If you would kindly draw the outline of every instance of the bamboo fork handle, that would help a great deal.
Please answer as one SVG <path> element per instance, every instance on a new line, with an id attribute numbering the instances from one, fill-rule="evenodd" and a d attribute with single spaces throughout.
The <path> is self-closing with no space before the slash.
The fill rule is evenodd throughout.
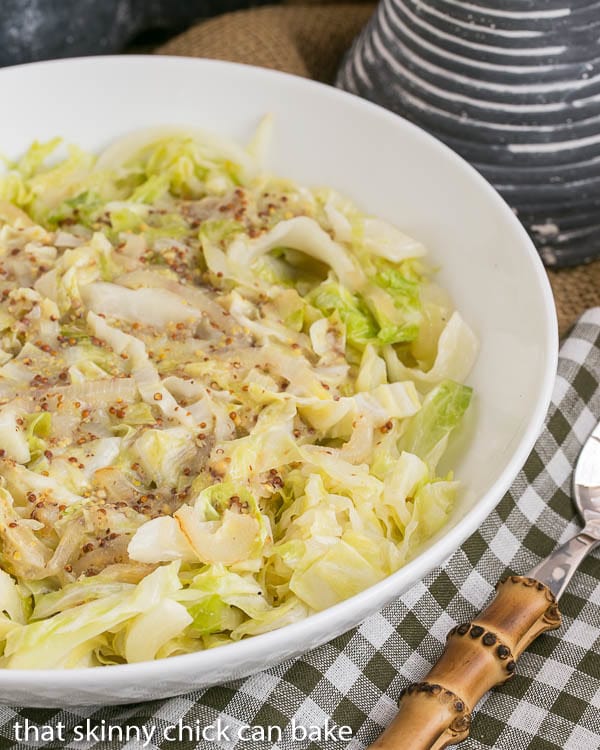
<path id="1" fill-rule="evenodd" d="M 488 606 L 473 622 L 461 624 L 450 631 L 445 648 L 439 660 L 422 682 L 412 684 L 402 692 L 397 716 L 381 737 L 371 746 L 371 750 L 439 750 L 460 742 L 468 736 L 471 722 L 471 712 L 475 705 L 493 686 L 503 683 L 513 675 L 516 665 L 516 660 L 533 640 L 542 633 L 560 626 L 561 619 L 555 597 L 547 587 L 534 579 L 521 576 L 511 576 L 498 584 L 496 596 Z"/>

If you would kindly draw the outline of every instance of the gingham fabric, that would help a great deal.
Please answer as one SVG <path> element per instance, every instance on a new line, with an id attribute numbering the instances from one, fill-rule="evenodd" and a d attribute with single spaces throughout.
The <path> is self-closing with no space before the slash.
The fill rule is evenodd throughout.
<path id="1" fill-rule="evenodd" d="M 600 416 L 600 307 L 585 313 L 561 348 L 559 372 L 545 430 L 511 489 L 484 524 L 441 569 L 437 569 L 398 600 L 365 621 L 362 626 L 303 656 L 244 680 L 163 701 L 119 707 L 52 710 L 0 707 L 0 749 L 45 747 L 83 750 L 176 748 L 180 750 L 327 750 L 345 747 L 356 750 L 367 747 L 392 719 L 401 687 L 422 677 L 439 655 L 449 628 L 474 616 L 491 596 L 496 582 L 507 573 L 524 573 L 580 527 L 569 496 L 571 471 L 581 446 Z M 519 660 L 516 675 L 479 703 L 469 739 L 461 747 L 465 750 L 598 750 L 600 746 L 600 556 L 597 552 L 584 561 L 561 600 L 562 629 L 541 636 Z M 282 741 L 169 741 L 172 732 L 166 730 L 179 722 L 193 728 L 219 724 L 224 732 L 233 737 L 241 725 L 282 728 Z M 289 730 L 293 719 L 298 727 L 323 726 L 327 720 L 353 728 L 350 742 L 294 741 Z M 55 740 L 15 742 L 15 722 L 27 720 L 38 728 L 52 727 Z M 112 726 L 125 730 L 137 727 L 153 734 L 151 742 L 135 741 L 102 740 L 102 733 Z M 72 729 L 87 732 L 87 721 L 92 732 L 87 741 L 77 740 Z M 64 725 L 64 741 L 57 739 L 59 722 Z M 400 750 L 412 750 L 409 738 Z"/>

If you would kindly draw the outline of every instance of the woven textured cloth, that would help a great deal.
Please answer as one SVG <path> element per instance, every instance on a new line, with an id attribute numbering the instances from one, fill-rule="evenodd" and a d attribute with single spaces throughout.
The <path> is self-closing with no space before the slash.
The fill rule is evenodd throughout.
<path id="1" fill-rule="evenodd" d="M 322 6 L 296 4 L 296 0 L 286 6 L 266 7 L 226 14 L 200 24 L 170 41 L 156 51 L 163 54 L 216 58 L 277 69 L 331 83 L 344 54 L 375 8 L 372 3 L 330 4 Z M 600 259 L 588 265 L 559 271 L 548 271 L 556 302 L 560 333 L 565 334 L 580 315 L 591 306 L 600 305 Z"/>
<path id="2" fill-rule="evenodd" d="M 368 746 L 392 719 L 400 690 L 409 682 L 421 679 L 438 655 L 450 627 L 472 618 L 492 595 L 495 583 L 508 573 L 523 573 L 576 532 L 579 525 L 569 494 L 572 468 L 581 447 L 600 415 L 600 308 L 593 309 L 582 317 L 561 349 L 558 374 L 546 426 L 523 470 L 491 516 L 444 565 L 358 628 L 299 658 L 240 681 L 163 701 L 120 707 L 74 709 L 65 711 L 0 707 L 0 748 L 34 747 L 138 750 L 142 747 L 190 750 L 333 750 L 337 747 L 359 750 Z M 600 557 L 598 552 L 584 561 L 561 600 L 563 628 L 540 637 L 519 660 L 517 672 L 507 683 L 484 698 L 477 711 L 470 738 L 461 746 L 466 750 L 599 750 L 600 741 Z M 351 727 L 352 739 L 347 743 L 293 740 L 291 721 L 299 728 L 321 727 L 331 718 L 338 725 Z M 64 725 L 64 741 L 18 744 L 14 742 L 16 723 L 27 719 L 36 727 Z M 183 727 L 219 725 L 231 741 L 169 742 L 179 721 Z M 125 732 L 134 726 L 152 733 L 149 743 L 102 740 L 102 732 L 113 726 Z M 242 726 L 281 728 L 281 741 L 235 741 Z M 88 742 L 76 741 L 89 727 L 94 732 Z"/>
<path id="3" fill-rule="evenodd" d="M 327 82 L 332 81 L 343 56 L 355 36 L 373 12 L 373 4 L 349 3 L 341 5 L 312 6 L 308 8 L 298 5 L 266 7 L 251 11 L 225 14 L 198 25 L 164 45 L 158 51 L 164 54 L 205 57 L 257 65 Z"/>

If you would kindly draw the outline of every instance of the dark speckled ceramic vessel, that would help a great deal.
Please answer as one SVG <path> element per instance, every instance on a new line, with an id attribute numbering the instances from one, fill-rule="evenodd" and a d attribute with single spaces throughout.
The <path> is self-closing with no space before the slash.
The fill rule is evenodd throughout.
<path id="1" fill-rule="evenodd" d="M 143 32 L 163 30 L 173 32 L 186 27 L 194 20 L 247 7 L 251 0 L 0 0 L 0 66 L 57 58 L 120 52 L 126 45 Z M 254 6 L 266 0 L 252 0 Z"/>
<path id="2" fill-rule="evenodd" d="M 532 236 L 547 266 L 573 265 L 600 256 L 600 1 L 577 0 L 381 0 L 375 15 L 355 43 L 339 72 L 338 85 L 398 112 L 437 136 L 475 165 L 512 206 Z"/>

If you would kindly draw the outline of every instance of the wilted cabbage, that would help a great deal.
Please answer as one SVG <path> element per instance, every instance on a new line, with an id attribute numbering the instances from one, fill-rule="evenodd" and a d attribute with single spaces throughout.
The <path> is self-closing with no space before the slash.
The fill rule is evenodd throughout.
<path id="1" fill-rule="evenodd" d="M 476 338 L 445 294 L 432 283 L 423 245 L 380 218 L 363 215 L 351 202 L 331 190 L 310 190 L 262 173 L 257 157 L 264 151 L 270 124 L 265 121 L 248 150 L 199 131 L 170 128 L 137 133 L 112 145 L 97 159 L 73 147 L 61 155 L 59 140 L 34 144 L 23 157 L 0 173 L 0 582 L 0 668 L 65 668 L 141 661 L 207 648 L 286 625 L 353 595 L 393 573 L 447 523 L 458 487 L 452 476 L 436 475 L 440 458 L 469 405 L 472 390 L 463 384 L 476 356 Z"/>

